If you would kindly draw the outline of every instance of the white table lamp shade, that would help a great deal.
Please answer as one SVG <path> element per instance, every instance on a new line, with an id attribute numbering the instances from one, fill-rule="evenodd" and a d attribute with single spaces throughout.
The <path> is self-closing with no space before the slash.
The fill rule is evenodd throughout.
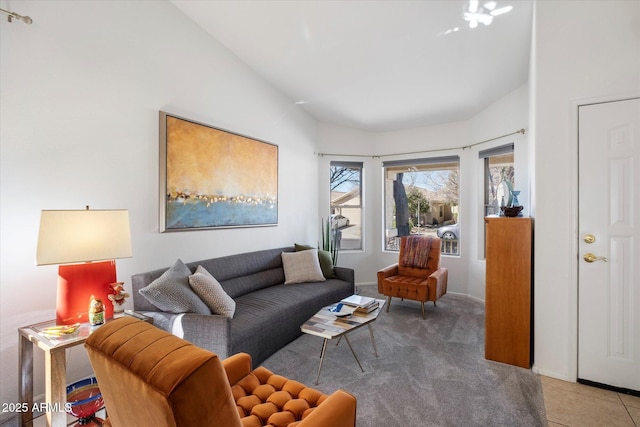
<path id="1" fill-rule="evenodd" d="M 36 258 L 36 265 L 43 265 L 73 263 L 106 260 L 131 257 L 132 253 L 130 234 L 129 214 L 127 210 L 90 210 L 42 210 L 41 217 Z"/>

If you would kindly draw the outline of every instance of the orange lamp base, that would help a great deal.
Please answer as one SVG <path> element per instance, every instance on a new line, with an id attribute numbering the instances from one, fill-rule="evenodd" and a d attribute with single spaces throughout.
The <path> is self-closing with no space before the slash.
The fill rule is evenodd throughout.
<path id="1" fill-rule="evenodd" d="M 96 262 L 79 264 L 59 265 L 56 310 L 56 324 L 61 325 L 88 322 L 89 301 L 92 295 L 102 300 L 105 312 L 104 318 L 109 319 L 113 317 L 113 304 L 109 301 L 108 296 L 111 292 L 110 284 L 116 282 L 116 270 L 115 261 Z"/>

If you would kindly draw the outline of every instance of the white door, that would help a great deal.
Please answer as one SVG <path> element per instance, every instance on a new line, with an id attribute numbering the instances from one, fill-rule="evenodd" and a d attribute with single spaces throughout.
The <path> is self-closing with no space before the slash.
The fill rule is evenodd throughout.
<path id="1" fill-rule="evenodd" d="M 578 277 L 579 309 L 578 379 L 626 389 L 640 391 L 640 98 L 627 100 L 579 106 L 578 144 L 579 158 L 579 266 Z"/>

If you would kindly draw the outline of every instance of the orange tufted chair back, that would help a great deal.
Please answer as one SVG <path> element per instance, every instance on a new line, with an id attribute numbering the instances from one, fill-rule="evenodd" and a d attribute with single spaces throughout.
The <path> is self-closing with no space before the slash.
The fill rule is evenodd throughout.
<path id="1" fill-rule="evenodd" d="M 275 374 L 262 366 L 251 372 L 251 359 L 248 354 L 240 353 L 222 361 L 214 354 L 142 321 L 129 317 L 124 317 L 106 323 L 91 334 L 85 345 L 107 408 L 108 418 L 105 425 L 116 427 L 140 426 L 169 427 L 193 426 L 248 427 L 295 427 L 324 426 L 355 427 L 356 409 L 356 398 L 340 389 L 329 396 L 307 387 L 300 383 Z"/>

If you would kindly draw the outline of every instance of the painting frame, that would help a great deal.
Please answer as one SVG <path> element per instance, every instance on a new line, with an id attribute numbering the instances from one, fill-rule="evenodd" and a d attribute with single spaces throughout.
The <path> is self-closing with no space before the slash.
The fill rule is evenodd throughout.
<path id="1" fill-rule="evenodd" d="M 159 190 L 160 232 L 192 231 L 230 228 L 278 226 L 279 149 L 278 145 L 163 111 L 159 111 Z"/>

